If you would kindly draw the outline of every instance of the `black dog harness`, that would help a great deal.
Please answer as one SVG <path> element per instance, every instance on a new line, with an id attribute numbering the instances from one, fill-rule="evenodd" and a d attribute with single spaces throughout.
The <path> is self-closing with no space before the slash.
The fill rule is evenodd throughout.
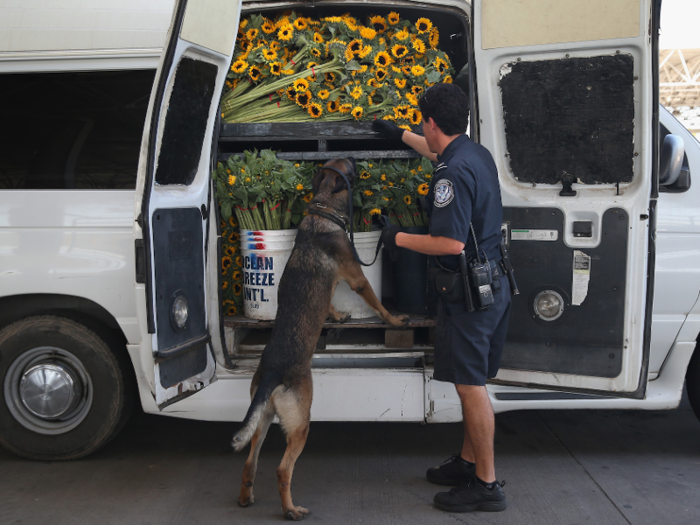
<path id="1" fill-rule="evenodd" d="M 363 262 L 360 258 L 356 250 L 354 243 L 354 237 L 353 226 L 354 222 L 353 211 L 353 205 L 351 185 L 346 175 L 336 168 L 328 166 L 329 167 L 322 167 L 321 170 L 327 169 L 335 172 L 341 176 L 345 181 L 348 192 L 349 216 L 349 220 L 338 214 L 327 210 L 326 206 L 316 202 L 316 208 L 310 207 L 307 209 L 307 213 L 317 215 L 329 220 L 338 225 L 345 230 L 348 225 L 349 227 L 350 240 L 354 255 L 357 261 L 364 266 L 371 266 L 377 260 L 382 244 L 381 237 L 378 241 L 374 258 L 372 262 L 368 264 Z"/>

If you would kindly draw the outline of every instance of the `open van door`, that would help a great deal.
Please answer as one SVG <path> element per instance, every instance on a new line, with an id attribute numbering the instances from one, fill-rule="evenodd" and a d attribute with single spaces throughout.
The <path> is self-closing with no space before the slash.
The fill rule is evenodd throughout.
<path id="1" fill-rule="evenodd" d="M 218 263 L 207 258 L 209 221 L 217 219 L 210 207 L 211 146 L 221 93 L 233 54 L 242 0 L 177 0 L 166 46 L 157 72 L 144 130 L 136 191 L 135 224 L 137 309 L 141 335 L 141 357 L 146 369 L 153 365 L 154 374 L 150 381 L 157 405 L 162 408 L 200 390 L 216 379 L 207 308 L 210 293 L 218 288 L 207 284 L 207 265 Z"/>
<path id="2" fill-rule="evenodd" d="M 476 139 L 491 151 L 498 167 L 504 207 L 504 227 L 520 294 L 513 298 L 509 332 L 497 383 L 644 398 L 646 388 L 653 289 L 655 209 L 657 193 L 658 110 L 657 47 L 660 0 L 529 0 L 473 0 L 476 101 L 472 123 Z"/>

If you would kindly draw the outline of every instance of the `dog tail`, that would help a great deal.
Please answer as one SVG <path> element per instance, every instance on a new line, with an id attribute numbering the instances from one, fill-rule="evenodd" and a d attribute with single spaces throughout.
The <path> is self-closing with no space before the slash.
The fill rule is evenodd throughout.
<path id="1" fill-rule="evenodd" d="M 235 451 L 239 452 L 248 444 L 257 428 L 263 415 L 267 408 L 272 393 L 282 382 L 282 377 L 275 374 L 263 375 L 242 424 L 242 428 L 233 436 L 231 444 Z"/>

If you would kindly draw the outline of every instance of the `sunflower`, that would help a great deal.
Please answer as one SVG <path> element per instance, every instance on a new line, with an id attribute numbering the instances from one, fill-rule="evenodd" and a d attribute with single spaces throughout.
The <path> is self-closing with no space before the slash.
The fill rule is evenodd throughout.
<path id="1" fill-rule="evenodd" d="M 234 283 L 233 288 L 234 294 L 236 295 L 240 295 L 242 290 L 242 285 L 239 283 Z"/>
<path id="2" fill-rule="evenodd" d="M 339 110 L 342 113 L 348 113 L 353 110 L 352 109 L 353 107 L 351 103 L 344 103 L 340 105 Z"/>
<path id="3" fill-rule="evenodd" d="M 316 103 L 311 103 L 308 107 L 308 111 L 309 115 L 313 118 L 318 118 L 322 115 L 323 111 L 323 110 L 320 104 Z"/>
<path id="4" fill-rule="evenodd" d="M 408 52 L 408 51 L 407 47 L 401 44 L 397 44 L 392 47 L 391 51 L 394 56 L 395 57 L 400 59 L 401 58 L 405 56 Z"/>
<path id="5" fill-rule="evenodd" d="M 262 54 L 264 58 L 268 61 L 271 61 L 277 58 L 277 54 L 274 50 L 268 49 L 263 49 Z"/>
<path id="6" fill-rule="evenodd" d="M 435 61 L 434 65 L 436 69 L 441 75 L 445 73 L 449 66 L 447 62 L 438 57 Z"/>
<path id="7" fill-rule="evenodd" d="M 314 31 L 313 40 L 316 43 L 323 43 L 324 41 L 323 36 L 319 33 Z"/>
<path id="8" fill-rule="evenodd" d="M 382 82 L 385 78 L 386 80 L 387 74 L 388 74 L 386 69 L 378 68 L 375 74 L 377 81 Z"/>
<path id="9" fill-rule="evenodd" d="M 364 59 L 365 58 L 373 51 L 372 46 L 368 45 L 366 46 L 365 46 L 359 54 L 359 57 Z"/>
<path id="10" fill-rule="evenodd" d="M 302 30 L 307 29 L 308 25 L 305 19 L 301 17 L 299 17 L 293 22 L 293 26 L 298 30 Z"/>
<path id="11" fill-rule="evenodd" d="M 368 80 L 366 84 L 371 87 L 376 89 L 380 87 L 380 84 L 378 83 L 376 78 L 372 78 Z"/>
<path id="12" fill-rule="evenodd" d="M 270 73 L 276 76 L 280 76 L 282 66 L 280 62 L 274 62 L 270 64 Z"/>
<path id="13" fill-rule="evenodd" d="M 395 90 L 395 94 L 396 94 L 398 100 L 401 100 L 402 96 L 401 92 L 399 90 Z"/>
<path id="14" fill-rule="evenodd" d="M 406 205 L 410 205 L 412 201 L 410 195 L 405 195 L 403 199 L 403 200 Z"/>
<path id="15" fill-rule="evenodd" d="M 240 268 L 241 266 L 242 268 L 243 260 L 241 255 L 237 256 L 235 261 L 235 265 Z"/>
<path id="16" fill-rule="evenodd" d="M 425 18 L 419 18 L 416 22 L 415 26 L 419 34 L 423 34 L 430 31 L 433 27 L 432 23 L 429 19 Z"/>
<path id="17" fill-rule="evenodd" d="M 413 93 L 409 92 L 407 93 L 406 94 L 406 98 L 410 103 L 411 105 L 416 106 L 418 105 L 418 101 L 417 97 Z"/>
<path id="18" fill-rule="evenodd" d="M 233 232 L 229 235 L 228 240 L 231 243 L 238 243 L 240 238 L 238 233 L 237 232 Z M 240 264 L 237 265 L 240 266 Z"/>
<path id="19" fill-rule="evenodd" d="M 240 280 L 242 276 L 242 272 L 239 270 L 237 270 L 232 273 L 232 278 L 234 281 L 238 281 Z"/>
<path id="20" fill-rule="evenodd" d="M 294 29 L 292 25 L 283 25 L 279 30 L 277 35 L 279 40 L 281 40 L 288 41 L 292 39 L 293 35 Z"/>
<path id="21" fill-rule="evenodd" d="M 286 94 L 289 100 L 294 101 L 295 101 L 296 95 L 296 90 L 295 90 L 293 85 L 286 88 Z"/>
<path id="22" fill-rule="evenodd" d="M 258 66 L 251 66 L 248 71 L 248 73 L 252 81 L 258 81 L 262 76 L 262 72 Z"/>
<path id="23" fill-rule="evenodd" d="M 370 210 L 369 214 L 372 216 L 376 215 L 380 215 L 381 213 L 381 209 L 377 208 L 374 208 Z"/>
<path id="24" fill-rule="evenodd" d="M 239 28 L 244 29 L 246 26 L 247 28 L 248 20 L 249 19 L 243 19 L 239 24 Z"/>
<path id="25" fill-rule="evenodd" d="M 405 88 L 406 84 L 406 79 L 402 79 L 396 78 L 394 80 L 395 85 L 400 89 L 401 89 Z"/>
<path id="26" fill-rule="evenodd" d="M 302 93 L 308 90 L 309 86 L 309 82 L 304 79 L 296 79 L 293 84 L 294 88 L 297 93 Z"/>
<path id="27" fill-rule="evenodd" d="M 371 174 L 365 170 L 363 170 L 360 174 L 360 178 L 363 180 L 369 179 L 371 176 Z"/>
<path id="28" fill-rule="evenodd" d="M 308 203 L 312 200 L 313 196 L 313 193 L 309 193 L 302 197 L 302 199 L 307 203 Z"/>
<path id="29" fill-rule="evenodd" d="M 278 41 L 274 40 L 270 42 L 269 47 L 275 51 L 279 51 L 281 49 L 281 45 Z M 286 52 L 286 47 L 285 50 Z"/>
<path id="30" fill-rule="evenodd" d="M 322 53 L 321 52 L 318 48 L 312 48 L 311 47 L 310 52 L 314 57 L 319 58 L 320 58 Z"/>
<path id="31" fill-rule="evenodd" d="M 448 75 L 443 79 L 443 83 L 447 83 L 449 84 L 453 83 L 453 79 L 452 76 Z"/>
<path id="32" fill-rule="evenodd" d="M 423 41 L 419 39 L 417 39 L 413 41 L 412 46 L 417 53 L 419 54 L 423 54 L 425 53 L 426 47 Z"/>
<path id="33" fill-rule="evenodd" d="M 363 115 L 364 111 L 362 107 L 358 106 L 353 109 L 351 114 L 356 120 L 360 120 L 360 119 Z"/>
<path id="34" fill-rule="evenodd" d="M 330 93 L 328 90 L 324 89 L 321 89 L 317 94 L 318 98 L 322 100 L 327 100 L 330 94 Z"/>
<path id="35" fill-rule="evenodd" d="M 335 73 L 331 72 L 328 72 L 324 73 L 325 80 L 332 83 L 335 82 L 336 77 Z"/>
<path id="36" fill-rule="evenodd" d="M 232 186 L 234 185 L 236 181 L 236 177 L 232 175 L 229 175 L 228 182 L 228 184 Z"/>
<path id="37" fill-rule="evenodd" d="M 438 30 L 435 26 L 430 33 L 429 38 L 429 43 L 432 49 L 436 49 L 438 45 L 439 41 L 439 32 Z"/>
<path id="38" fill-rule="evenodd" d="M 387 20 L 390 25 L 397 25 L 400 20 L 400 16 L 397 12 L 392 12 L 387 16 Z"/>
<path id="39" fill-rule="evenodd" d="M 337 100 L 330 101 L 328 102 L 326 107 L 330 113 L 333 113 L 338 111 L 340 106 L 339 99 L 335 99 Z"/>
<path id="40" fill-rule="evenodd" d="M 250 42 L 254 41 L 257 37 L 259 33 L 258 29 L 250 28 L 246 33 L 246 37 Z"/>
<path id="41" fill-rule="evenodd" d="M 410 70 L 412 75 L 416 76 L 417 77 L 421 76 L 425 73 L 425 69 L 422 66 L 418 65 L 413 65 Z"/>
<path id="42" fill-rule="evenodd" d="M 234 305 L 227 307 L 227 315 L 232 316 L 236 315 L 237 311 L 237 309 L 235 305 Z"/>
<path id="43" fill-rule="evenodd" d="M 356 100 L 360 98 L 364 93 L 363 89 L 359 86 L 356 86 L 350 94 L 351 97 Z"/>
<path id="44" fill-rule="evenodd" d="M 395 107 L 394 108 L 394 112 L 397 118 L 404 118 L 404 119 L 408 117 L 410 108 L 409 106 L 397 106 Z"/>
<path id="45" fill-rule="evenodd" d="M 302 107 L 307 108 L 310 103 L 312 99 L 312 97 L 311 92 L 307 90 L 307 91 L 302 93 L 298 93 L 296 97 L 296 103 Z"/>
<path id="46" fill-rule="evenodd" d="M 224 290 L 228 288 L 228 286 L 229 282 L 227 281 L 223 281 L 222 286 L 222 290 Z"/>
<path id="47" fill-rule="evenodd" d="M 247 68 L 248 67 L 248 63 L 246 61 L 242 60 L 236 60 L 231 67 L 232 71 L 239 74 L 244 72 Z"/>
<path id="48" fill-rule="evenodd" d="M 377 53 L 374 60 L 374 64 L 379 67 L 384 67 L 388 66 L 391 62 L 391 58 L 389 54 L 384 51 Z"/>
<path id="49" fill-rule="evenodd" d="M 410 35 L 406 28 L 398 32 L 393 36 L 400 41 L 404 41 L 408 39 Z"/>
<path id="50" fill-rule="evenodd" d="M 417 109 L 415 109 L 410 115 L 410 122 L 415 126 L 420 124 L 422 120 L 422 113 Z"/>
<path id="51" fill-rule="evenodd" d="M 365 190 L 363 193 L 365 196 L 370 197 L 374 194 L 373 193 L 371 190 Z"/>
<path id="52" fill-rule="evenodd" d="M 384 17 L 376 15 L 370 18 L 370 23 L 374 28 L 375 32 L 384 33 L 388 27 L 386 19 Z"/>
<path id="53" fill-rule="evenodd" d="M 414 95 L 418 96 L 419 95 L 424 91 L 422 87 L 415 85 L 411 87 L 411 91 Z"/>
<path id="54" fill-rule="evenodd" d="M 368 40 L 372 40 L 376 37 L 377 33 L 378 32 L 373 29 L 365 27 L 361 27 L 360 30 L 360 34 L 364 39 Z"/>
<path id="55" fill-rule="evenodd" d="M 345 60 L 349 62 L 350 61 L 354 59 L 355 55 L 349 46 L 345 49 L 344 54 L 344 56 Z"/>
<path id="56" fill-rule="evenodd" d="M 231 257 L 227 256 L 224 256 L 222 259 L 222 270 L 225 272 L 231 265 L 232 261 Z"/>
<path id="57" fill-rule="evenodd" d="M 273 33 L 276 29 L 275 24 L 270 21 L 266 19 L 266 21 L 262 24 L 261 28 L 264 33 L 269 34 Z"/>

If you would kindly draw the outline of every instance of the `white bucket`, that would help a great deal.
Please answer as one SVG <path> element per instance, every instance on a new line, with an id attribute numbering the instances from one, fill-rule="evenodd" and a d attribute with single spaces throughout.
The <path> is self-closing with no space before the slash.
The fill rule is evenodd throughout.
<path id="1" fill-rule="evenodd" d="M 276 315 L 278 303 L 278 285 L 293 248 L 297 230 L 267 230 L 261 231 L 241 230 L 241 249 L 243 260 L 243 285 L 244 307 L 245 316 L 253 319 L 264 320 L 273 320 Z"/>
<path id="2" fill-rule="evenodd" d="M 355 319 L 372 317 L 377 315 L 356 292 L 352 291 L 346 281 L 341 281 L 337 286 L 335 293 L 332 299 L 332 304 L 337 312 L 349 313 L 351 318 Z M 362 232 L 354 234 L 355 247 L 361 260 L 366 263 L 370 263 L 375 255 L 377 243 L 382 231 L 373 231 L 371 232 Z M 375 263 L 368 267 L 362 265 L 362 270 L 377 297 L 381 302 L 382 284 L 382 255 L 381 251 Z"/>

